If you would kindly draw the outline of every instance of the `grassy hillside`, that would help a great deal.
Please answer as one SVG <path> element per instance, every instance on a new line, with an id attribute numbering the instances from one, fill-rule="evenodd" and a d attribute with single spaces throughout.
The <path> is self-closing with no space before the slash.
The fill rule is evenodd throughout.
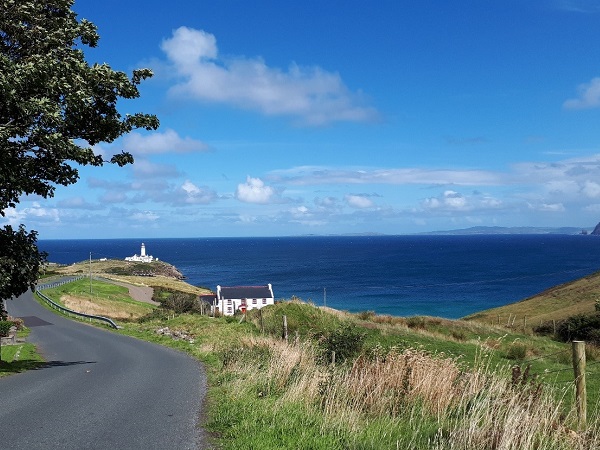
<path id="1" fill-rule="evenodd" d="M 139 286 L 160 287 L 173 291 L 185 292 L 200 295 L 210 293 L 209 289 L 190 285 L 184 281 L 184 277 L 173 265 L 160 261 L 154 261 L 150 263 L 138 263 L 111 259 L 109 260 L 100 260 L 84 261 L 65 266 L 53 265 L 48 267 L 47 274 L 56 275 L 87 275 L 91 272 L 94 276 L 98 276 Z"/>
<path id="2" fill-rule="evenodd" d="M 576 312 L 593 311 L 596 293 L 600 293 L 600 275 L 596 274 L 550 290 L 522 302 L 472 316 L 467 320 L 447 320 L 438 318 L 378 316 L 371 312 L 351 314 L 296 301 L 284 301 L 241 316 L 216 318 L 191 314 L 176 314 L 159 308 L 135 321 L 123 322 L 121 332 L 183 350 L 206 363 L 209 380 L 207 426 L 224 449 L 261 448 L 295 448 L 334 449 L 402 448 L 421 449 L 583 449 L 600 448 L 600 424 L 597 407 L 600 397 L 600 351 L 590 345 L 587 350 L 588 427 L 585 433 L 576 431 L 578 426 L 573 399 L 573 374 L 570 345 L 532 334 L 530 330 L 497 325 L 497 314 L 529 316 L 529 322 L 563 318 Z M 110 306 L 131 315 L 132 302 L 116 296 Z M 287 341 L 282 338 L 284 314 L 289 328 Z M 115 295 L 112 287 L 103 296 Z"/>
<path id="3" fill-rule="evenodd" d="M 585 449 L 600 446 L 600 432 L 595 411 L 600 383 L 599 355 L 590 348 L 588 382 L 590 426 L 588 434 L 575 433 L 576 419 L 572 406 L 572 370 L 569 345 L 480 323 L 423 317 L 403 319 L 365 313 L 356 315 L 331 311 L 298 301 L 287 301 L 247 313 L 247 318 L 214 318 L 184 314 L 126 324 L 123 332 L 184 350 L 206 362 L 210 384 L 208 428 L 220 438 L 221 449 L 255 448 L 374 449 L 386 448 L 437 449 L 465 448 L 474 449 L 502 448 L 513 449 Z M 284 314 L 288 325 L 288 342 L 282 339 Z M 171 332 L 165 336 L 162 332 L 166 326 Z M 338 356 L 333 364 L 332 351 Z"/>
<path id="4" fill-rule="evenodd" d="M 479 312 L 466 317 L 465 320 L 506 325 L 510 322 L 511 326 L 522 328 L 525 322 L 525 330 L 538 325 L 542 322 L 565 319 L 576 314 L 587 314 L 595 312 L 595 301 L 600 299 L 600 271 L 583 278 L 551 288 L 539 294 L 519 302 Z"/>

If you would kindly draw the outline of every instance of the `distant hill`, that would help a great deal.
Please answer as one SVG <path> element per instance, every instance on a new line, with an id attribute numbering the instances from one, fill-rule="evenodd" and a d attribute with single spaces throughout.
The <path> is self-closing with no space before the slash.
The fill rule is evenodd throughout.
<path id="1" fill-rule="evenodd" d="M 590 231 L 584 228 L 568 227 L 553 228 L 549 227 L 499 227 L 477 226 L 469 228 L 452 230 L 416 233 L 420 235 L 479 235 L 502 234 L 565 234 L 569 235 L 586 234 Z"/>

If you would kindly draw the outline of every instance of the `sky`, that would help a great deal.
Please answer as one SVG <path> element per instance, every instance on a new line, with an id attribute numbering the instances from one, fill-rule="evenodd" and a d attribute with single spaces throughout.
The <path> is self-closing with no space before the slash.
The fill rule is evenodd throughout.
<path id="1" fill-rule="evenodd" d="M 124 167 L 80 167 L 80 180 L 74 185 L 57 188 L 53 198 L 26 197 L 0 221 L 37 230 L 39 239 L 280 236 L 366 233 L 405 234 L 479 226 L 594 227 L 600 220 L 600 2 L 593 0 L 380 0 L 376 1 L 186 0 L 75 0 L 74 12 L 97 25 L 100 38 L 97 49 L 84 48 L 88 62 L 109 63 L 113 69 L 127 72 L 144 67 L 152 68 L 155 76 L 140 85 L 141 98 L 120 103 L 121 113 L 156 113 L 162 125 L 156 132 L 135 131 L 111 143 L 100 143 L 95 150 L 107 156 L 124 150 L 133 153 L 135 164 Z"/>

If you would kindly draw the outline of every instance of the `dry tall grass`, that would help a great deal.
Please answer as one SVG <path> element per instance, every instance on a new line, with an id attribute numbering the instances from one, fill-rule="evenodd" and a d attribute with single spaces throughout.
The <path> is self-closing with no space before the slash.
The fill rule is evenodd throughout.
<path id="1" fill-rule="evenodd" d="M 96 315 L 118 319 L 128 319 L 133 320 L 144 316 L 151 310 L 147 307 L 142 305 L 127 304 L 125 309 L 121 303 L 100 298 L 91 299 L 67 295 L 63 295 L 60 300 L 66 307 L 75 311 L 87 314 Z"/>
<path id="2" fill-rule="evenodd" d="M 280 404 L 301 402 L 317 414 L 323 415 L 327 427 L 342 427 L 349 433 L 358 433 L 365 424 L 383 418 L 387 426 L 408 428 L 414 435 L 407 437 L 407 442 L 423 442 L 422 433 L 428 433 L 426 448 L 441 450 L 467 449 L 506 450 L 572 449 L 579 450 L 600 448 L 600 432 L 595 421 L 586 433 L 577 433 L 568 427 L 575 421 L 570 412 L 565 415 L 565 405 L 555 400 L 556 396 L 523 378 L 513 378 L 500 376 L 481 363 L 478 370 L 465 370 L 456 359 L 434 356 L 418 350 L 392 351 L 384 355 L 362 356 L 352 364 L 337 367 L 320 365 L 315 350 L 310 344 L 289 345 L 284 342 L 268 338 L 252 338 L 244 341 L 238 349 L 228 357 L 225 369 L 235 375 L 230 381 L 241 395 L 276 396 Z M 426 429 L 420 424 L 433 422 L 438 431 L 431 434 L 431 428 Z"/>

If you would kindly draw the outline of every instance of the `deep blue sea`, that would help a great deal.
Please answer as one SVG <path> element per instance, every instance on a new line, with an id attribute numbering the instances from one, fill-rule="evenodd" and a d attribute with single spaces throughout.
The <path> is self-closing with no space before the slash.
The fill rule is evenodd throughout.
<path id="1" fill-rule="evenodd" d="M 243 285 L 272 284 L 276 299 L 288 299 L 294 296 L 315 303 L 353 312 L 370 310 L 379 313 L 399 316 L 428 315 L 450 318 L 459 318 L 477 311 L 518 301 L 556 285 L 579 278 L 600 270 L 600 237 L 577 235 L 473 235 L 469 236 L 408 236 L 221 238 L 127 239 L 85 240 L 40 240 L 39 248 L 49 253 L 49 261 L 68 264 L 90 259 L 111 258 L 119 259 L 140 253 L 141 242 L 145 243 L 147 253 L 177 267 L 191 284 L 215 289 L 217 285 Z"/>

